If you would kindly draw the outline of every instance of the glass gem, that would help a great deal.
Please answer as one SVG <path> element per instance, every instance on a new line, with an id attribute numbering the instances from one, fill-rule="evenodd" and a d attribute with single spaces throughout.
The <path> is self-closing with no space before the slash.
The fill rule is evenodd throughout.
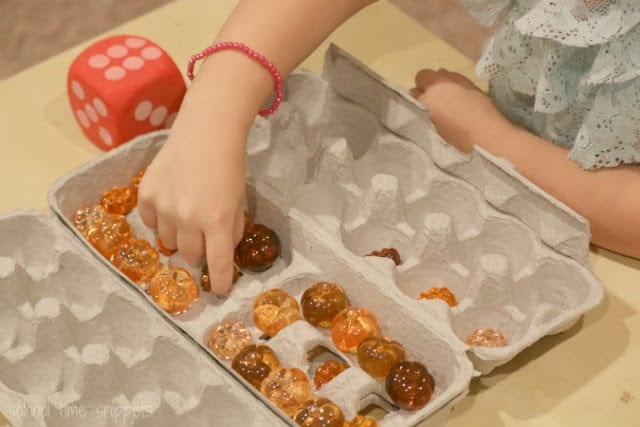
<path id="1" fill-rule="evenodd" d="M 115 251 L 111 259 L 114 266 L 133 281 L 139 284 L 146 282 L 157 270 L 160 265 L 159 253 L 153 248 L 149 242 L 143 239 L 131 239 L 120 244 Z"/>
<path id="2" fill-rule="evenodd" d="M 102 220 L 107 214 L 103 207 L 100 205 L 86 205 L 72 214 L 71 223 L 84 237 L 86 237 L 99 226 Z"/>
<path id="3" fill-rule="evenodd" d="M 262 381 L 260 388 L 261 392 L 265 396 L 288 415 L 293 416 L 298 410 L 311 396 L 311 387 L 308 379 L 304 372 L 297 368 L 291 368 L 280 367 L 272 369 L 268 376 Z"/>
<path id="4" fill-rule="evenodd" d="M 376 250 L 373 251 L 369 254 L 366 256 L 371 256 L 384 257 L 392 259 L 396 266 L 401 265 L 402 261 L 399 254 L 397 250 L 393 248 L 384 248 L 378 251 Z"/>
<path id="5" fill-rule="evenodd" d="M 100 203 L 106 212 L 124 215 L 128 214 L 137 204 L 137 191 L 128 186 L 118 186 L 120 187 L 115 187 L 103 193 Z"/>
<path id="6" fill-rule="evenodd" d="M 330 381 L 338 375 L 347 369 L 348 367 L 344 362 L 332 359 L 327 360 L 321 365 L 316 368 L 314 375 L 314 384 L 316 389 L 320 389 L 322 386 Z"/>
<path id="7" fill-rule="evenodd" d="M 454 294 L 446 287 L 433 287 L 427 291 L 423 292 L 419 295 L 418 299 L 439 299 L 444 301 L 451 307 L 455 307 L 458 303 Z"/>
<path id="8" fill-rule="evenodd" d="M 468 345 L 472 346 L 495 347 L 502 347 L 507 345 L 507 340 L 504 334 L 501 333 L 490 328 L 485 329 L 479 329 L 475 330 L 472 334 L 467 337 L 465 341 Z"/>
<path id="9" fill-rule="evenodd" d="M 405 410 L 417 410 L 423 407 L 429 402 L 434 391 L 434 381 L 424 365 L 419 362 L 411 361 L 402 361 L 394 366 L 385 381 L 385 388 L 389 396 L 396 405 Z"/>
<path id="10" fill-rule="evenodd" d="M 403 346 L 399 343 L 387 337 L 371 337 L 364 340 L 358 347 L 357 356 L 359 366 L 366 372 L 374 378 L 383 379 L 388 375 L 392 367 L 406 358 Z"/>
<path id="11" fill-rule="evenodd" d="M 277 368 L 280 364 L 278 358 L 271 348 L 265 345 L 256 345 L 252 344 L 244 347 L 240 351 L 233 359 L 232 364 L 232 368 L 242 376 L 246 380 L 256 388 L 260 388 L 261 383 L 267 377 L 271 370 Z"/>
<path id="12" fill-rule="evenodd" d="M 235 264 L 242 270 L 247 269 L 255 272 L 259 272 L 267 269 L 272 266 L 279 254 L 280 250 L 280 243 L 278 237 L 274 231 L 261 224 L 252 224 L 244 235 L 240 243 L 236 246 L 234 254 Z"/>
<path id="13" fill-rule="evenodd" d="M 341 351 L 355 354 L 360 343 L 369 337 L 380 335 L 380 329 L 377 321 L 373 314 L 364 308 L 354 307 L 349 307 L 338 314 L 332 319 L 330 332 L 334 343 Z"/>
<path id="14" fill-rule="evenodd" d="M 357 415 L 354 419 L 346 422 L 343 427 L 378 427 L 377 421 L 373 418 L 361 415 Z"/>
<path id="15" fill-rule="evenodd" d="M 272 337 L 285 327 L 301 318 L 298 304 L 296 300 L 285 292 L 277 288 L 275 288 L 259 294 L 254 303 L 253 312 L 253 320 L 256 327 L 270 337 Z"/>
<path id="16" fill-rule="evenodd" d="M 330 327 L 332 318 L 350 305 L 349 301 L 343 288 L 337 284 L 325 282 L 319 282 L 304 291 L 301 300 L 302 312 L 305 319 L 312 325 L 326 328 Z"/>
<path id="17" fill-rule="evenodd" d="M 202 267 L 200 278 L 200 284 L 203 290 L 207 292 L 211 292 L 211 284 L 210 277 L 207 264 Z M 235 284 L 239 278 L 243 275 L 237 268 L 234 264 L 233 269 L 234 267 L 233 273 L 232 284 Z"/>
<path id="18" fill-rule="evenodd" d="M 110 259 L 119 245 L 124 242 L 135 237 L 131 228 L 123 215 L 115 214 L 106 214 L 97 226 L 89 231 L 88 239 L 92 246 L 106 258 Z"/>
<path id="19" fill-rule="evenodd" d="M 185 312 L 197 299 L 199 294 L 197 285 L 191 274 L 186 270 L 172 266 L 162 266 L 154 275 L 150 281 L 149 292 L 156 303 L 167 312 L 175 315 Z"/>
<path id="20" fill-rule="evenodd" d="M 253 342 L 251 335 L 244 323 L 240 321 L 236 322 L 227 320 L 213 330 L 209 337 L 208 344 L 210 349 L 219 357 L 226 360 L 231 360 L 244 348 L 254 343 Z"/>
<path id="21" fill-rule="evenodd" d="M 343 427 L 344 421 L 344 417 L 340 407 L 328 399 L 321 397 L 307 400 L 297 412 L 294 417 L 294 421 L 299 425 L 305 427 Z"/>

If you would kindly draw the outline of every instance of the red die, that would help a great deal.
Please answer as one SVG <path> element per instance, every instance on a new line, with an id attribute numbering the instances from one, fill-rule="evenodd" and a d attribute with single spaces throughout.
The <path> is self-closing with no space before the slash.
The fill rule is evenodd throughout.
<path id="1" fill-rule="evenodd" d="M 76 119 L 86 136 L 100 148 L 106 150 L 113 148 L 140 134 L 171 126 L 186 91 L 185 81 L 175 63 L 164 50 L 149 40 L 138 36 L 121 35 L 106 38 L 97 42 L 86 49 L 76 58 L 69 69 L 67 85 L 69 100 Z"/>

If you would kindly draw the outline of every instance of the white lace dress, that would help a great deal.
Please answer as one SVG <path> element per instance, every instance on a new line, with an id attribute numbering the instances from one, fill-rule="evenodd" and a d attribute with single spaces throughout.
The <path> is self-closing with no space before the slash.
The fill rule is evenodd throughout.
<path id="1" fill-rule="evenodd" d="M 477 65 L 477 73 L 490 81 L 491 94 L 499 110 L 511 120 L 548 140 L 571 149 L 570 156 L 584 168 L 612 167 L 624 163 L 640 163 L 640 0 L 463 0 L 472 14 L 483 24 L 490 25 L 506 10 L 506 17 L 490 41 Z"/>

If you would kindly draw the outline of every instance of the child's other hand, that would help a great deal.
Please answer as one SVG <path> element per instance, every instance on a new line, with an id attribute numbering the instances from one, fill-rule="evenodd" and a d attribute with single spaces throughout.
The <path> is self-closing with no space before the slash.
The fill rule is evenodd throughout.
<path id="1" fill-rule="evenodd" d="M 475 144 L 488 134 L 499 135 L 501 130 L 506 130 L 513 126 L 500 113 L 495 107 L 488 96 L 463 75 L 443 69 L 436 71 L 427 69 L 423 69 L 416 74 L 415 81 L 416 87 L 411 90 L 412 95 L 428 109 L 430 118 L 441 136 L 448 142 L 464 152 L 470 152 Z"/>
<path id="2" fill-rule="evenodd" d="M 139 209 L 142 220 L 148 227 L 157 228 L 160 239 L 169 249 L 177 249 L 182 257 L 191 264 L 197 263 L 206 254 L 213 292 L 220 294 L 226 293 L 230 289 L 233 272 L 233 252 L 242 235 L 245 187 L 244 152 L 246 133 L 225 111 L 224 106 L 214 114 L 193 96 L 187 95 L 167 142 L 147 169 L 139 188 Z"/>

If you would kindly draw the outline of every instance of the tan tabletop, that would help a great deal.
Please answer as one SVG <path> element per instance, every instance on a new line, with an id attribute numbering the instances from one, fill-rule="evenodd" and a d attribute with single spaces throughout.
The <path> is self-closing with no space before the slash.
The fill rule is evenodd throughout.
<path id="1" fill-rule="evenodd" d="M 592 267 L 606 286 L 606 301 L 566 333 L 543 339 L 488 376 L 472 381 L 470 394 L 452 412 L 448 426 L 640 426 L 640 290 L 640 262 L 595 249 L 592 253 Z M 22 207 L 47 210 L 47 189 L 58 176 L 101 154 L 82 134 L 71 113 L 65 93 L 66 71 L 73 59 L 90 41 L 43 62 L 0 83 L 0 181 L 2 188 L 0 211 Z M 388 3 L 382 2 L 369 8 L 344 25 L 331 39 L 388 79 L 411 87 L 415 70 L 424 67 L 446 67 L 473 78 L 473 63 Z M 233 0 L 179 0 L 113 30 L 107 34 L 135 34 L 147 37 L 164 47 L 180 66 L 184 65 L 190 54 L 207 45 L 233 7 Z M 321 69 L 326 43 L 304 63 L 304 67 L 317 72 Z"/>

